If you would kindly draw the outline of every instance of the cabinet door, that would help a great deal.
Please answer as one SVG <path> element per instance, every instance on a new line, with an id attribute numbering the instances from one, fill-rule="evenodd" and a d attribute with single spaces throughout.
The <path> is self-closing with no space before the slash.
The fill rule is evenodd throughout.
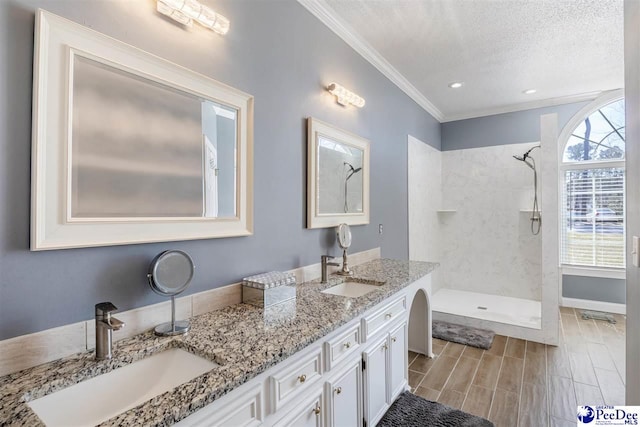
<path id="1" fill-rule="evenodd" d="M 313 395 L 312 398 L 305 401 L 301 404 L 295 405 L 293 410 L 289 411 L 278 411 L 288 413 L 285 417 L 276 423 L 274 427 L 324 427 L 324 421 L 323 394 L 321 389 L 318 393 Z"/>
<path id="2" fill-rule="evenodd" d="M 389 353 L 389 375 L 390 386 L 389 388 L 390 394 L 388 401 L 390 405 L 403 390 L 407 383 L 407 342 L 406 338 L 407 330 L 407 324 L 403 323 L 399 326 L 390 332 L 389 337 L 390 348 Z"/>
<path id="3" fill-rule="evenodd" d="M 335 427 L 358 427 L 362 425 L 363 418 L 362 411 L 362 376 L 361 361 L 357 360 L 356 362 L 351 364 L 350 368 L 337 376 L 335 380 L 327 382 L 327 400 L 330 405 L 329 425 Z"/>
<path id="4" fill-rule="evenodd" d="M 383 338 L 378 340 L 370 346 L 368 350 L 363 353 L 364 369 L 364 408 L 365 417 L 368 426 L 374 426 L 389 407 L 387 398 L 388 392 L 387 388 L 388 384 L 387 370 L 388 337 L 386 334 Z"/>

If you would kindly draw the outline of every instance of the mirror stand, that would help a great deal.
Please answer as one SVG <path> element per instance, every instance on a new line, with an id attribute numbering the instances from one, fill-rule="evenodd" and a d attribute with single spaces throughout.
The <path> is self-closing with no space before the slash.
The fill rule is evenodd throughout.
<path id="1" fill-rule="evenodd" d="M 181 335 L 186 333 L 190 330 L 190 325 L 188 320 L 180 321 L 175 321 L 175 295 L 171 295 L 171 321 L 158 325 L 154 330 L 155 334 L 159 336 L 170 336 Z"/>
<path id="2" fill-rule="evenodd" d="M 342 269 L 336 273 L 339 275 L 346 276 L 353 276 L 353 271 L 349 270 L 348 266 L 347 255 L 347 250 L 345 247 L 343 250 L 343 260 Z"/>

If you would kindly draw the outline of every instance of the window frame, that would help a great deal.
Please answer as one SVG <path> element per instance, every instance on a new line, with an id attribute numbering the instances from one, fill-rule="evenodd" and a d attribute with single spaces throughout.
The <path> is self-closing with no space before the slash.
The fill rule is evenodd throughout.
<path id="1" fill-rule="evenodd" d="M 560 271 L 564 275 L 576 275 L 617 279 L 624 277 L 627 267 L 609 267 L 589 266 L 563 263 L 563 217 L 564 203 L 563 198 L 566 184 L 565 172 L 569 170 L 583 170 L 609 168 L 625 168 L 625 186 L 626 184 L 626 151 L 625 159 L 577 161 L 573 162 L 564 162 L 564 155 L 567 145 L 574 130 L 589 116 L 608 104 L 624 99 L 624 92 L 622 88 L 604 93 L 578 111 L 564 127 L 558 139 L 558 208 L 559 258 Z M 623 217 L 624 228 L 623 235 L 626 265 L 626 208 Z M 622 200 L 626 207 L 626 190 Z"/>

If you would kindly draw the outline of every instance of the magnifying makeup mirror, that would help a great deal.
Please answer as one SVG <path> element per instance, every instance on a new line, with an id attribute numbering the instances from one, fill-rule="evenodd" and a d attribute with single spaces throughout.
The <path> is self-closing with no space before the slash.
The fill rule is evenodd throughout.
<path id="1" fill-rule="evenodd" d="M 353 272 L 348 269 L 347 256 L 347 250 L 351 244 L 351 237 L 352 237 L 349 225 L 342 223 L 337 228 L 337 237 L 339 245 L 343 250 L 343 260 L 342 269 L 336 274 L 347 276 L 352 276 Z"/>
<path id="2" fill-rule="evenodd" d="M 171 297 L 171 321 L 157 326 L 154 331 L 156 335 L 163 336 L 171 336 L 185 334 L 190 328 L 188 320 L 180 321 L 175 321 L 175 296 L 186 290 L 193 277 L 195 267 L 192 260 L 189 255 L 184 252 L 177 250 L 165 251 L 156 256 L 150 265 L 147 277 L 152 290 L 158 294 Z"/>

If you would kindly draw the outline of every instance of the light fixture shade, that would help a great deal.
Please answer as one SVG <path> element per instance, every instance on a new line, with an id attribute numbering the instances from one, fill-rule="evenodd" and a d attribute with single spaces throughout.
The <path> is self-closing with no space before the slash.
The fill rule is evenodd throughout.
<path id="1" fill-rule="evenodd" d="M 192 26 L 192 19 L 187 16 L 178 10 L 168 6 L 167 4 L 161 1 L 158 1 L 157 6 L 157 11 L 162 14 L 167 16 L 184 25 L 188 26 Z"/>
<path id="2" fill-rule="evenodd" d="M 161 13 L 174 19 L 182 24 L 190 26 L 194 20 L 203 26 L 223 35 L 228 32 L 230 25 L 230 21 L 225 17 L 217 13 L 209 7 L 203 5 L 196 0 L 158 0 L 157 6 L 157 10 Z"/>
<path id="3" fill-rule="evenodd" d="M 357 107 L 362 108 L 365 104 L 365 100 L 361 97 L 354 93 L 348 90 L 342 86 L 332 81 L 327 88 L 328 91 L 336 97 L 338 103 L 345 106 L 349 104 L 353 105 Z"/>
<path id="4" fill-rule="evenodd" d="M 202 6 L 201 13 L 197 19 L 200 24 L 206 27 L 211 29 L 216 32 L 223 35 L 227 33 L 229 29 L 230 23 L 228 19 L 223 16 L 218 14 L 210 8 L 206 6 Z"/>

